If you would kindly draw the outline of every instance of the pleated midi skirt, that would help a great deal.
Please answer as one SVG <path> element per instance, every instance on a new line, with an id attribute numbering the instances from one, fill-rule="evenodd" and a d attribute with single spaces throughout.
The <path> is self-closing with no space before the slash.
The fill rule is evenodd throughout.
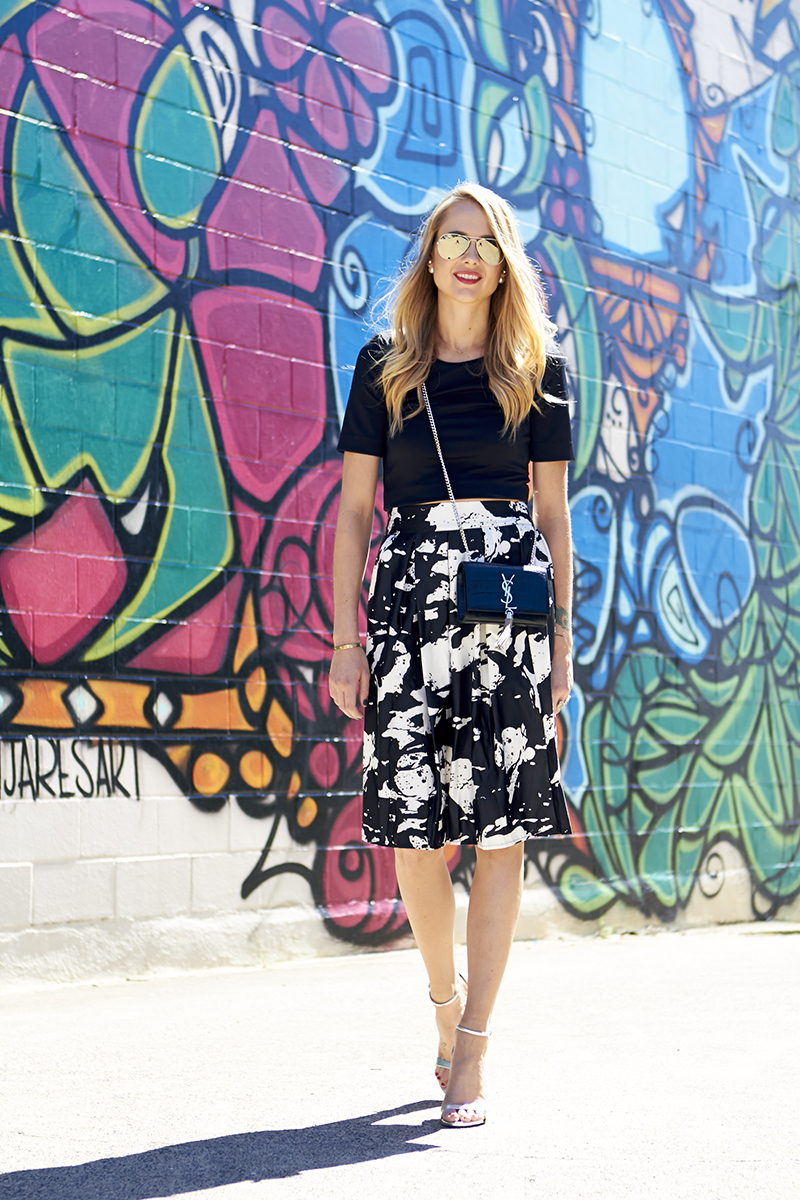
<path id="1" fill-rule="evenodd" d="M 363 762 L 363 838 L 372 845 L 435 849 L 449 843 L 499 849 L 533 837 L 571 832 L 560 776 L 550 678 L 550 647 L 547 632 L 514 626 L 511 644 L 505 651 L 494 647 L 501 625 L 458 623 L 456 609 L 456 573 L 466 555 L 450 503 L 405 507 L 391 510 L 372 580 L 368 610 L 367 655 L 370 667 L 370 689 L 365 711 Z M 551 566 L 547 543 L 532 523 L 524 502 L 458 501 L 458 509 L 471 554 L 489 562 L 520 565 L 535 559 L 545 570 Z"/>

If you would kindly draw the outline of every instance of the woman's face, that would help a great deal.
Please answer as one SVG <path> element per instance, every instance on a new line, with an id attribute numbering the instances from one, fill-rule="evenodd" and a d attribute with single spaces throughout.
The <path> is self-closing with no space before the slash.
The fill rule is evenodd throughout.
<path id="1" fill-rule="evenodd" d="M 502 261 L 495 266 L 483 260 L 475 242 L 480 238 L 494 239 L 485 213 L 481 206 L 473 201 L 464 199 L 455 202 L 446 211 L 439 225 L 431 255 L 430 263 L 433 268 L 433 279 L 440 294 L 462 303 L 474 303 L 488 300 L 497 288 L 506 268 Z M 438 240 L 448 233 L 459 233 L 472 240 L 460 257 L 449 259 L 443 257 L 438 245 Z"/>

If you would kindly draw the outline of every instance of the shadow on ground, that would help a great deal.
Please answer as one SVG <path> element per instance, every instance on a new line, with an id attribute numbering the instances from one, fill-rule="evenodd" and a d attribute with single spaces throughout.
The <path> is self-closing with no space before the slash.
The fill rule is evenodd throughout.
<path id="1" fill-rule="evenodd" d="M 0 1197 L 10 1200 L 110 1200 L 141 1200 L 179 1195 L 238 1183 L 290 1177 L 306 1171 L 365 1162 L 432 1148 L 410 1141 L 441 1127 L 436 1117 L 412 1125 L 375 1123 L 433 1107 L 429 1099 L 376 1113 L 323 1125 L 302 1128 L 245 1133 L 163 1147 L 141 1153 L 92 1161 L 78 1165 L 19 1171 L 0 1175 Z"/>

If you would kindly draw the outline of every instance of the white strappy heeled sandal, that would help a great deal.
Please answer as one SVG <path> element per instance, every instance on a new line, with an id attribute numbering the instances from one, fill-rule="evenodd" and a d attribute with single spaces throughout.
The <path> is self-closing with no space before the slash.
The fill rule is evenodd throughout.
<path id="1" fill-rule="evenodd" d="M 488 1116 L 486 1102 L 482 1100 L 453 1104 L 443 1103 L 440 1118 L 442 1124 L 450 1128 L 462 1128 L 478 1126 L 485 1124 Z M 467 1028 L 460 1024 L 456 1027 L 459 1032 L 470 1034 L 477 1037 L 490 1038 L 491 1030 L 480 1031 Z M 462 1109 L 472 1114 L 469 1118 L 462 1120 L 447 1120 L 450 1115 L 457 1114 Z"/>
<path id="2" fill-rule="evenodd" d="M 434 1001 L 431 993 L 430 986 L 428 987 L 429 997 L 436 1008 L 441 1008 L 448 1007 L 459 999 L 462 991 L 461 985 L 467 986 L 467 980 L 459 973 L 454 994 L 451 998 L 443 1002 Z M 449 1071 L 451 1067 L 451 1062 L 440 1056 L 436 1059 L 435 1069 L 445 1069 Z M 437 1074 L 437 1082 L 444 1092 L 447 1086 L 443 1084 Z"/>

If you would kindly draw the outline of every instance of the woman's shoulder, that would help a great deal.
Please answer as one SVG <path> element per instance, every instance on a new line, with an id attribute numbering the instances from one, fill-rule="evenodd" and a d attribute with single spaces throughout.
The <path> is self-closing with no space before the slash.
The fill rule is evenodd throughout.
<path id="1" fill-rule="evenodd" d="M 392 345 L 392 340 L 391 335 L 387 332 L 378 332 L 371 337 L 362 347 L 359 354 L 359 358 L 362 358 L 371 364 L 376 365 L 381 364 Z"/>
<path id="2" fill-rule="evenodd" d="M 551 352 L 546 359 L 545 369 L 539 390 L 543 398 L 551 403 L 568 404 L 568 389 L 566 373 L 566 360 L 562 354 Z"/>

